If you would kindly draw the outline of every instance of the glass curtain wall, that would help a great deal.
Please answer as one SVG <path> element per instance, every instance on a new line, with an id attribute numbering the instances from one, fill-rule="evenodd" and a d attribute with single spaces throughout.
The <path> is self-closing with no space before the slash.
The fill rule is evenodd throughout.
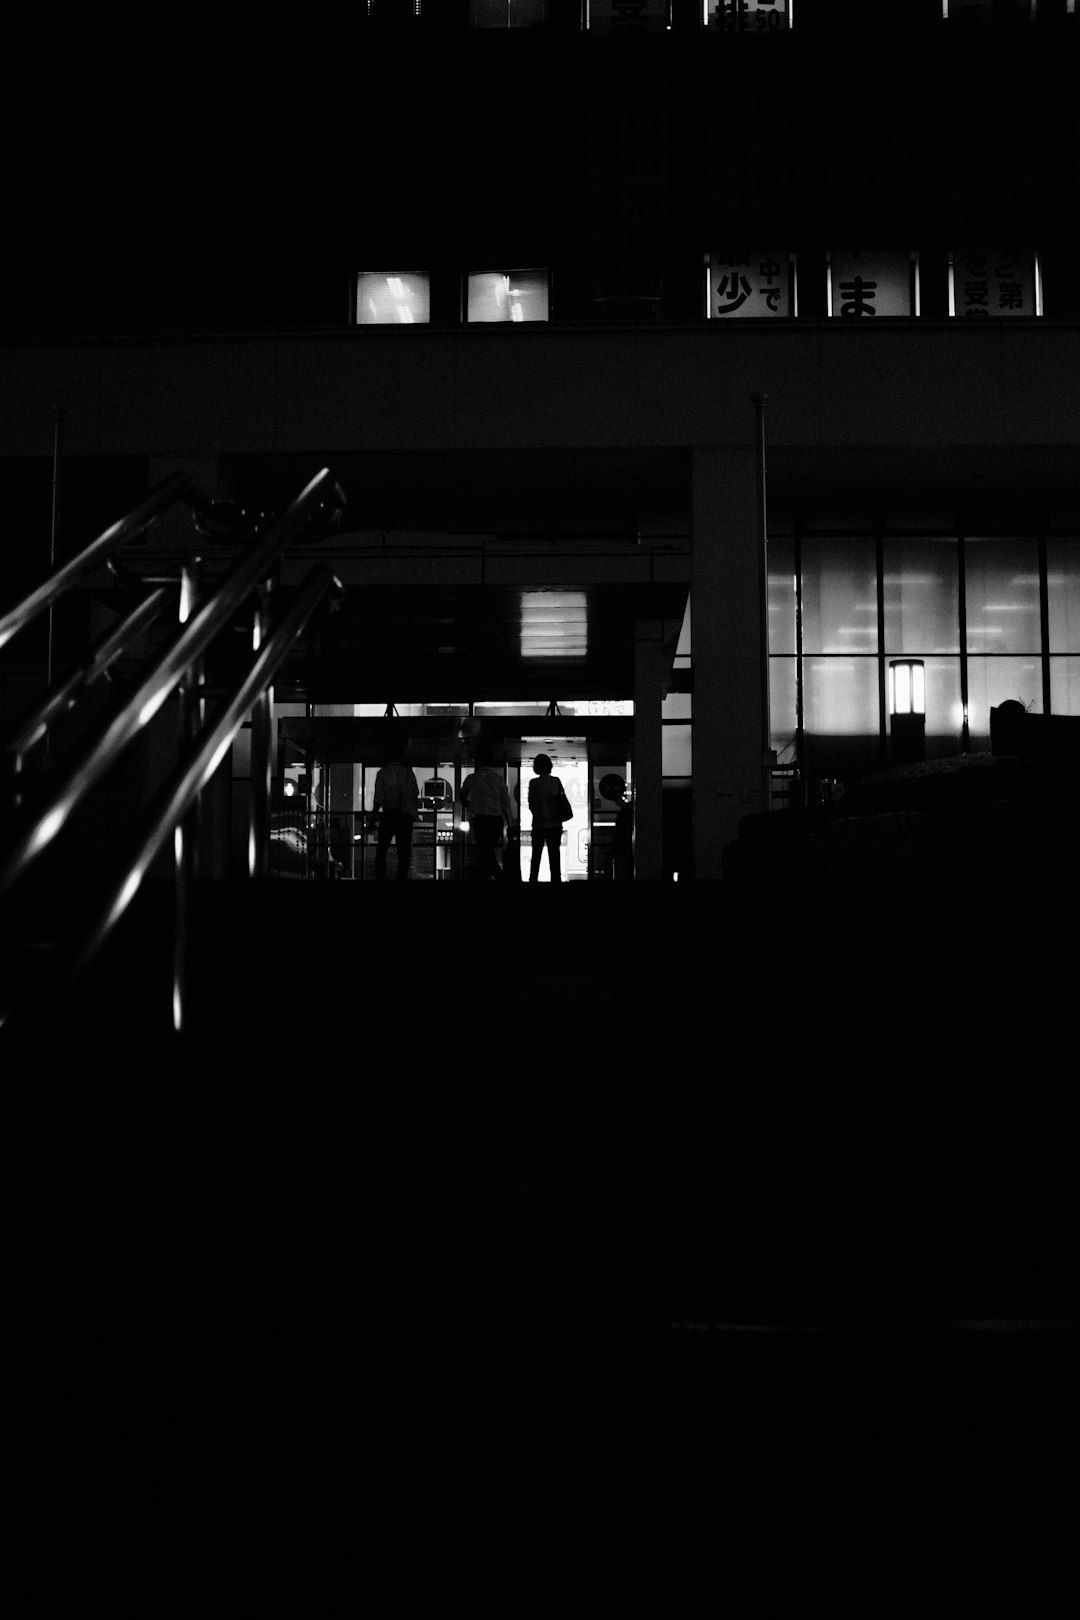
<path id="1" fill-rule="evenodd" d="M 809 532 L 769 537 L 770 692 L 772 743 L 781 765 L 799 762 L 810 778 L 852 778 L 887 767 L 892 759 L 888 672 L 891 664 L 910 659 L 923 666 L 925 690 L 925 758 L 989 750 L 990 708 L 1016 698 L 1032 713 L 1080 714 L 1080 534 L 1021 535 Z"/>

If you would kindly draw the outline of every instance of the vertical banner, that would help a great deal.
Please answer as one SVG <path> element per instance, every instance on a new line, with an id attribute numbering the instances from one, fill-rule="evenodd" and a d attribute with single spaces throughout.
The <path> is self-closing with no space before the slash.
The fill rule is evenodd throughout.
<path id="1" fill-rule="evenodd" d="M 708 267 L 709 318 L 789 317 L 795 313 L 794 282 L 794 257 L 785 251 L 772 252 L 719 254 L 710 255 Z"/>
<path id="2" fill-rule="evenodd" d="M 916 270 L 910 253 L 898 251 L 853 252 L 841 249 L 830 254 L 829 289 L 829 313 L 833 316 L 847 319 L 879 316 L 902 317 L 916 314 L 914 291 Z"/>
<path id="3" fill-rule="evenodd" d="M 963 317 L 1035 316 L 1038 312 L 1036 296 L 1036 266 L 1034 253 L 1002 249 L 968 249 L 951 254 L 950 314 Z"/>

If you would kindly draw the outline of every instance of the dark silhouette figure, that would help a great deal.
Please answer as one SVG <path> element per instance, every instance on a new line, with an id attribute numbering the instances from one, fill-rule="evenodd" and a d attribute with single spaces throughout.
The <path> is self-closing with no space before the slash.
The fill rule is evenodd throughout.
<path id="1" fill-rule="evenodd" d="M 551 882 L 561 882 L 561 860 L 562 820 L 560 809 L 564 794 L 561 780 L 552 774 L 552 760 L 545 754 L 538 754 L 532 762 L 534 777 L 529 783 L 528 800 L 532 818 L 532 840 L 529 882 L 538 882 L 542 853 L 547 850 Z"/>
<path id="2" fill-rule="evenodd" d="M 378 829 L 375 865 L 376 881 L 385 881 L 388 851 L 391 842 L 396 842 L 397 858 L 397 880 L 402 881 L 410 876 L 413 826 L 419 814 L 419 794 L 414 773 L 402 760 L 402 749 L 399 743 L 390 743 L 386 750 L 385 763 L 376 776 L 374 792 L 374 808 L 378 818 Z"/>
<path id="3" fill-rule="evenodd" d="M 494 765 L 494 757 L 489 745 L 479 744 L 476 753 L 476 769 L 461 784 L 461 802 L 472 829 L 477 855 L 475 877 L 483 881 L 503 881 L 505 875 L 496 853 L 503 843 L 503 830 L 513 825 L 514 813 L 504 776 Z"/>

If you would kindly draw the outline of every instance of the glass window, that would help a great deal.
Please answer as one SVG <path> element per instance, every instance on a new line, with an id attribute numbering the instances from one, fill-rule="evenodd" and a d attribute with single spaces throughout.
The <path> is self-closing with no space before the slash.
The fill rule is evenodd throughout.
<path id="1" fill-rule="evenodd" d="M 794 542 L 788 538 L 780 540 L 770 537 L 768 545 L 768 622 L 769 652 L 775 655 L 796 653 L 796 602 L 794 552 Z"/>
<path id="2" fill-rule="evenodd" d="M 1057 653 L 1080 649 L 1080 537 L 1050 537 L 1047 542 L 1049 630 L 1049 649 Z"/>
<path id="3" fill-rule="evenodd" d="M 793 0 L 703 0 L 703 17 L 707 26 L 732 31 L 747 31 L 754 32 L 777 31 L 790 27 Z"/>
<path id="4" fill-rule="evenodd" d="M 1080 715 L 1080 656 L 1058 657 L 1050 657 L 1051 703 L 1051 713 L 1058 715 Z"/>
<path id="5" fill-rule="evenodd" d="M 803 660 L 803 691 L 806 764 L 810 775 L 848 779 L 870 772 L 880 765 L 880 718 L 877 658 L 808 658 Z"/>
<path id="6" fill-rule="evenodd" d="M 547 19 L 547 0 L 472 0 L 472 21 L 475 28 L 494 28 L 532 26 L 545 23 Z"/>
<path id="7" fill-rule="evenodd" d="M 884 635 L 886 653 L 911 655 L 959 651 L 959 607 L 957 547 L 955 539 L 916 538 L 886 539 L 883 548 Z"/>
<path id="8" fill-rule="evenodd" d="M 1038 548 L 1034 538 L 982 539 L 965 540 L 964 553 L 966 592 L 967 648 L 971 652 L 1007 654 L 1041 651 Z"/>
<path id="9" fill-rule="evenodd" d="M 587 28 L 600 32 L 608 32 L 626 29 L 645 29 L 658 30 L 667 28 L 670 16 L 670 0 L 588 0 L 587 13 Z"/>
<path id="10" fill-rule="evenodd" d="M 549 318 L 549 278 L 546 270 L 488 272 L 468 275 L 466 316 L 468 323 L 485 322 L 543 322 Z"/>
<path id="11" fill-rule="evenodd" d="M 807 536 L 802 543 L 803 609 L 803 646 L 807 653 L 870 653 L 878 651 L 876 557 L 873 542 L 864 538 L 845 539 Z"/>
<path id="12" fill-rule="evenodd" d="M 925 689 L 925 718 L 926 752 L 928 758 L 941 757 L 959 752 L 962 737 L 963 715 L 960 680 L 960 657 L 926 657 L 924 661 Z"/>
<path id="13" fill-rule="evenodd" d="M 1041 280 L 1037 258 L 1030 250 L 973 248 L 949 254 L 949 316 L 972 317 L 1036 316 L 1042 314 Z"/>
<path id="14" fill-rule="evenodd" d="M 879 316 L 904 317 L 919 314 L 919 275 L 917 255 L 908 252 L 880 250 L 867 252 L 836 250 L 829 255 L 828 277 L 829 315 L 847 319 Z"/>
<path id="15" fill-rule="evenodd" d="M 360 272 L 357 279 L 356 324 L 422 324 L 430 321 L 430 292 L 428 275 L 422 273 L 395 271 Z"/>
<path id="16" fill-rule="evenodd" d="M 689 777 L 692 773 L 692 726 L 688 723 L 667 723 L 662 726 L 662 776 L 667 777 Z"/>
<path id="17" fill-rule="evenodd" d="M 785 251 L 713 253 L 708 257 L 707 280 L 708 317 L 717 319 L 784 317 L 796 315 L 795 257 Z"/>
<path id="18" fill-rule="evenodd" d="M 770 747 L 777 752 L 779 763 L 788 763 L 792 761 L 797 721 L 796 690 L 796 659 L 792 657 L 772 657 L 769 661 Z"/>
<path id="19" fill-rule="evenodd" d="M 1042 713 L 1042 673 L 1041 660 L 1035 656 L 1025 658 L 977 656 L 968 658 L 969 728 L 972 748 L 978 752 L 989 748 L 989 710 L 1008 700 L 1018 700 L 1032 713 Z"/>

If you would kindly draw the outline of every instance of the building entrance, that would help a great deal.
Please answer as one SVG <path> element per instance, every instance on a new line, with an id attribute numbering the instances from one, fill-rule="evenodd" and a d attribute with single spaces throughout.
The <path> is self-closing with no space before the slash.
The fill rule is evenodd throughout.
<path id="1" fill-rule="evenodd" d="M 509 881 L 529 881 L 533 849 L 529 791 L 535 757 L 547 754 L 571 804 L 572 818 L 562 826 L 559 847 L 561 879 L 569 882 L 606 881 L 631 875 L 626 862 L 615 861 L 616 847 L 632 813 L 632 717 L 562 716 L 544 719 L 453 717 L 452 721 L 412 718 L 285 717 L 279 720 L 272 867 L 279 876 L 375 882 L 379 820 L 375 806 L 376 777 L 391 754 L 398 754 L 417 782 L 418 816 L 413 826 L 409 877 L 420 882 L 469 882 L 477 873 L 475 833 L 461 799 L 462 784 L 476 767 L 478 751 L 486 746 L 505 782 L 515 819 L 498 857 Z M 386 877 L 397 878 L 397 849 L 393 844 L 386 853 Z M 538 882 L 552 881 L 547 852 L 541 857 Z"/>

